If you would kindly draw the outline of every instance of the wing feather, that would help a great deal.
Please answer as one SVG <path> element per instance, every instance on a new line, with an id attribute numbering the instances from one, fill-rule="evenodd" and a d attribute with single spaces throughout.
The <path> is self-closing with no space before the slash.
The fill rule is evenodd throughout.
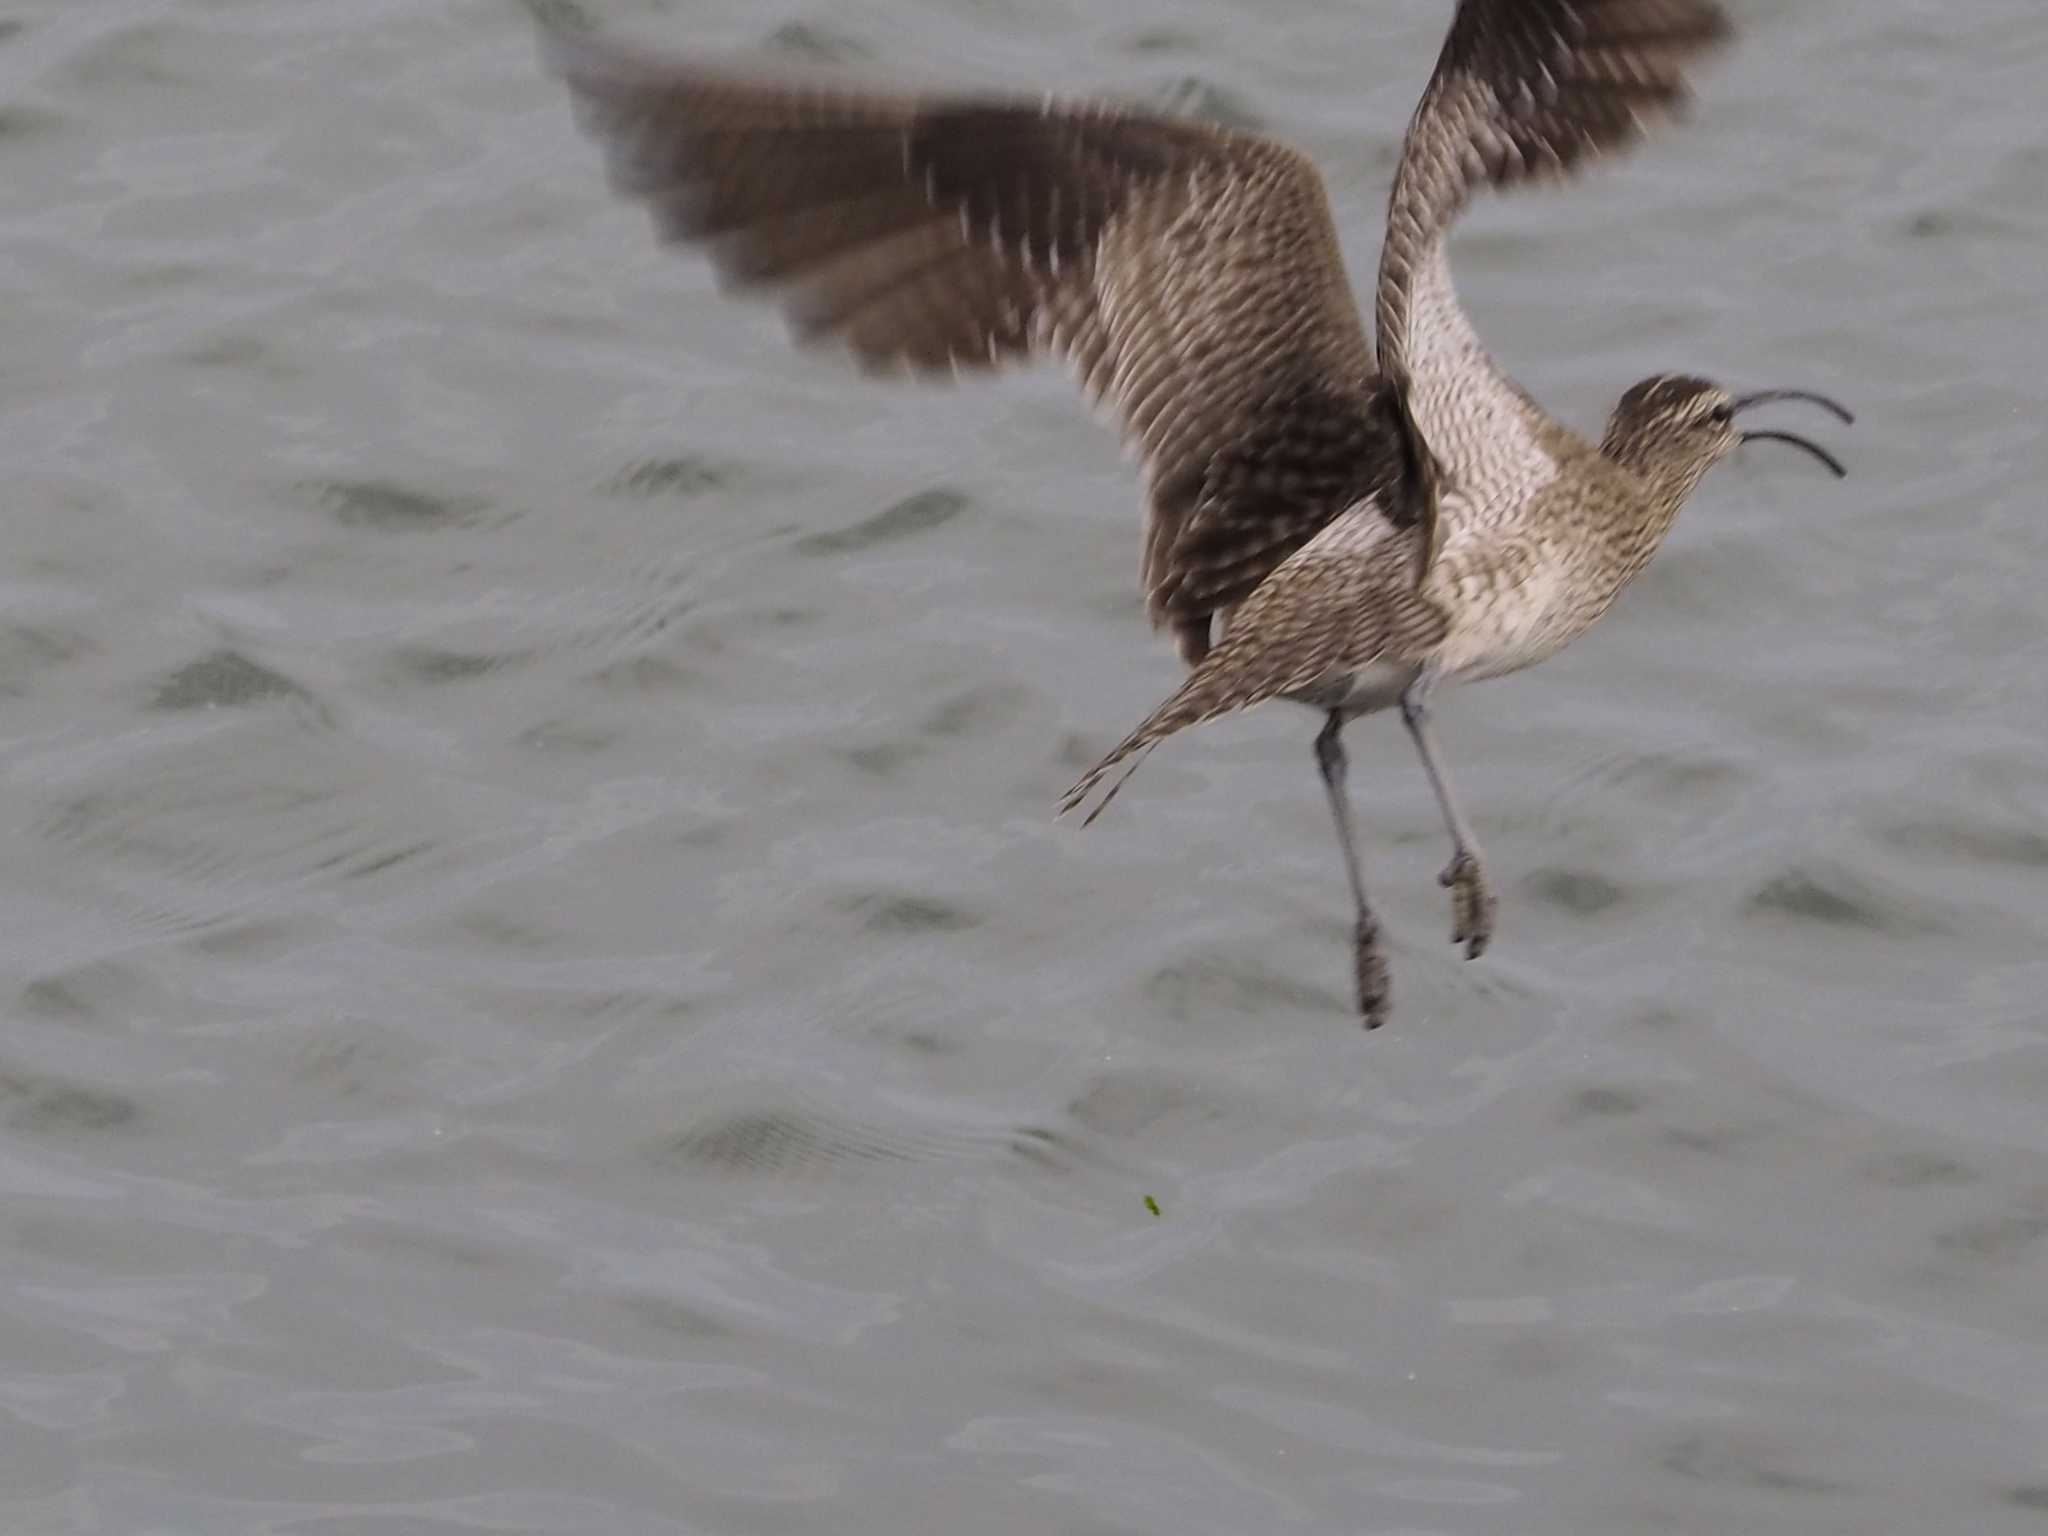
<path id="1" fill-rule="evenodd" d="M 703 244 L 724 282 L 774 290 L 802 336 L 837 340 L 866 365 L 926 371 L 991 366 L 1046 350 L 1064 355 L 1088 397 L 1110 406 L 1144 467 L 1148 495 L 1142 582 L 1154 622 L 1174 622 L 1191 654 L 1206 648 L 1211 613 L 1236 601 L 1340 512 L 1378 494 L 1390 517 L 1415 519 L 1397 478 L 1407 461 L 1347 282 L 1321 178 L 1303 155 L 1261 136 L 1104 104 L 920 96 L 777 71 L 759 74 L 641 51 L 586 34 L 545 33 L 548 60 L 569 85 L 584 126 L 605 146 L 615 187 L 648 205 L 664 237 Z M 1259 474 L 1263 455 L 1304 470 Z"/>
<path id="2" fill-rule="evenodd" d="M 1506 186 L 1568 174 L 1595 157 L 1627 147 L 1655 122 L 1681 111 L 1690 96 L 1685 69 L 1731 36 L 1732 28 L 1719 0 L 1461 0 L 1437 65 L 1412 121 L 1390 201 L 1389 227 L 1376 298 L 1380 366 L 1403 379 L 1428 338 L 1418 333 L 1431 316 L 1414 291 L 1439 251 L 1443 236 L 1478 185 Z"/>

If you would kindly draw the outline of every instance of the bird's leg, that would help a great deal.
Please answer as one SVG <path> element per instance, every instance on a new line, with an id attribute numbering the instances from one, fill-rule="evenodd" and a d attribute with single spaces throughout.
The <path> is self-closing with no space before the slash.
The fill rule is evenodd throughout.
<path id="1" fill-rule="evenodd" d="M 1315 742 L 1316 760 L 1327 790 L 1356 906 L 1355 961 L 1359 1009 L 1366 1029 L 1375 1029 L 1385 1022 L 1390 993 L 1388 969 L 1379 944 L 1379 929 L 1367 898 L 1354 837 L 1346 784 L 1347 759 L 1341 741 L 1342 715 L 1333 709 Z"/>
<path id="2" fill-rule="evenodd" d="M 1497 902 L 1487 878 L 1478 843 L 1458 805 L 1435 743 L 1428 702 L 1439 673 L 1436 666 L 1427 666 L 1401 695 L 1401 715 L 1418 751 L 1454 845 L 1453 859 L 1440 876 L 1440 883 L 1453 892 L 1453 944 L 1465 944 L 1467 958 L 1476 959 L 1485 951 L 1492 937 Z"/>

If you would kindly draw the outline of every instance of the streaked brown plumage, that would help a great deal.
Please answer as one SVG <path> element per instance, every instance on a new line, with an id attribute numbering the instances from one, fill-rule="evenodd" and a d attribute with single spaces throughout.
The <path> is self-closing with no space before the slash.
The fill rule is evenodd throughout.
<path id="1" fill-rule="evenodd" d="M 648 204 L 664 237 L 702 243 L 728 283 L 773 288 L 801 336 L 839 341 L 867 367 L 927 372 L 985 368 L 1046 350 L 1067 360 L 1090 400 L 1111 408 L 1145 471 L 1142 581 L 1153 622 L 1171 625 L 1190 662 L 1207 652 L 1213 614 L 1248 595 L 1273 568 L 1344 508 L 1383 490 L 1394 516 L 1413 519 L 1396 408 L 1377 372 L 1345 274 L 1320 175 L 1297 150 L 1263 137 L 1102 104 L 923 97 L 862 88 L 830 75 L 762 74 L 639 53 L 584 34 L 547 33 L 548 58 L 571 87 L 586 126 L 606 145 L 615 186 Z"/>
<path id="2" fill-rule="evenodd" d="M 550 32 L 547 52 L 609 156 L 615 185 L 649 205 L 666 237 L 702 243 L 728 281 L 774 289 L 803 335 L 836 339 L 872 368 L 973 370 L 1043 350 L 1067 359 L 1090 399 L 1109 405 L 1145 469 L 1142 581 L 1153 621 L 1171 625 L 1192 673 L 1180 689 L 1076 786 L 1065 804 L 1079 805 L 1109 769 L 1186 726 L 1281 695 L 1327 713 L 1317 748 L 1357 903 L 1359 1004 L 1370 1026 L 1384 1018 L 1387 979 L 1355 854 L 1339 733 L 1347 718 L 1399 703 L 1438 795 L 1453 842 L 1454 937 L 1475 957 L 1490 939 L 1494 898 L 1433 746 L 1426 701 L 1437 680 L 1496 676 L 1543 659 L 1588 627 L 1650 556 L 1704 470 L 1743 439 L 1732 418 L 1744 404 L 1701 380 L 1660 376 L 1625 394 L 1598 447 L 1553 421 L 1492 362 L 1456 299 L 1445 250 L 1450 226 L 1475 189 L 1559 177 L 1629 141 L 1687 99 L 1684 67 L 1730 32 L 1717 0 L 1463 0 L 1411 125 L 1392 191 L 1375 299 L 1377 354 L 1366 342 L 1319 175 L 1301 154 L 1268 138 L 1108 105 L 909 95 L 781 71 L 760 76 Z"/>
<path id="3" fill-rule="evenodd" d="M 1374 586 L 1385 563 L 1374 551 L 1388 540 L 1371 520 L 1348 512 L 1274 573 L 1233 615 L 1222 643 L 1172 696 L 1068 792 L 1062 808 L 1077 808 L 1115 765 L 1180 729 L 1282 695 L 1330 709 L 1364 713 L 1351 695 L 1361 671 L 1382 664 L 1403 670 L 1390 692 L 1400 694 L 1432 662 L 1448 677 L 1496 676 L 1543 659 L 1589 627 L 1654 553 L 1686 498 L 1713 463 L 1747 438 L 1784 435 L 1740 432 L 1732 422 L 1743 403 L 1704 379 L 1660 375 L 1633 388 L 1617 408 L 1600 448 L 1558 436 L 1560 472 L 1476 538 L 1461 534 L 1434 562 L 1419 588 Z M 1556 596 L 1541 606 L 1524 600 L 1531 583 L 1551 577 Z M 1802 392 L 1771 391 L 1771 398 L 1822 399 Z M 1825 452 L 1796 439 L 1838 470 Z"/>

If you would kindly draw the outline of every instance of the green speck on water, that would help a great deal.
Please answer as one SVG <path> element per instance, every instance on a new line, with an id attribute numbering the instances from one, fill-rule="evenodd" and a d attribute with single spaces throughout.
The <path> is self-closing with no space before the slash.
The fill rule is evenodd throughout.
<path id="1" fill-rule="evenodd" d="M 1163 1215 L 1160 1206 L 1154 1196 L 1147 1194 L 1144 1198 L 1145 1207 L 1155 1218 Z"/>

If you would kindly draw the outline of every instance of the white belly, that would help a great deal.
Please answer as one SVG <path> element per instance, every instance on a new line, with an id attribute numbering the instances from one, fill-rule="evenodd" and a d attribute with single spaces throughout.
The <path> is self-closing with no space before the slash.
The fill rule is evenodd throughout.
<path id="1" fill-rule="evenodd" d="M 1420 664 L 1412 662 L 1380 662 L 1371 664 L 1349 675 L 1290 696 L 1296 701 L 1322 711 L 1339 710 L 1349 719 L 1397 706 L 1404 691 L 1415 681 L 1421 670 Z"/>

